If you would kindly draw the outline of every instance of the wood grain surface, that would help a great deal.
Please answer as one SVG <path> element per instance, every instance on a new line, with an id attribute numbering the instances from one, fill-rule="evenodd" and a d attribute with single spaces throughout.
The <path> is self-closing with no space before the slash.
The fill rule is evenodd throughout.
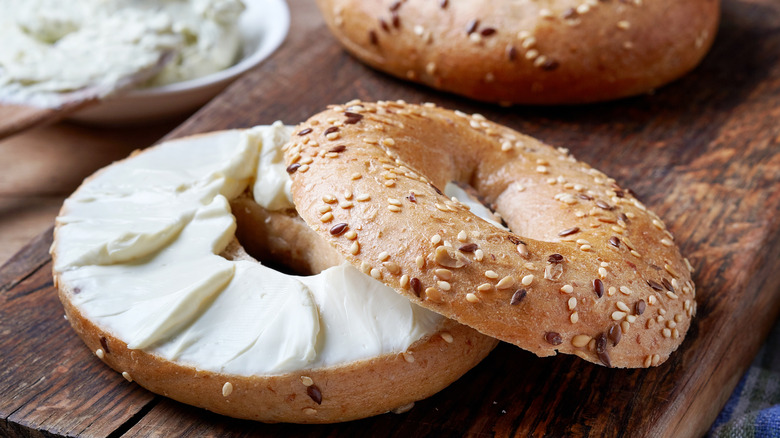
<path id="1" fill-rule="evenodd" d="M 280 119 L 293 124 L 331 104 L 353 99 L 427 101 L 468 112 L 477 112 L 555 145 L 569 147 L 573 154 L 617 179 L 664 219 L 695 268 L 699 313 L 682 347 L 665 364 L 649 370 L 610 370 L 570 357 L 540 358 L 502 343 L 485 361 L 441 393 L 421 401 L 408 414 L 389 414 L 350 423 L 323 426 L 267 425 L 222 417 L 151 394 L 107 368 L 88 351 L 69 328 L 51 283 L 48 232 L 36 239 L 0 269 L 0 435 L 41 436 L 383 436 L 700 436 L 708 429 L 780 313 L 780 73 L 780 4 L 775 0 L 725 0 L 721 27 L 712 51 L 696 71 L 651 95 L 596 105 L 569 107 L 498 107 L 472 102 L 399 81 L 364 67 L 346 55 L 327 32 L 311 1 L 292 1 L 293 25 L 287 41 L 271 58 L 170 134 L 170 138 L 217 129 L 247 127 Z"/>

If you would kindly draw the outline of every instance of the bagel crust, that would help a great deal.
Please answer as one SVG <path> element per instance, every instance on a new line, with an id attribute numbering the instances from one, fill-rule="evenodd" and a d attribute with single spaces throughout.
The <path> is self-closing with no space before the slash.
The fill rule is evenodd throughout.
<path id="1" fill-rule="evenodd" d="M 414 306 L 414 311 L 430 315 L 418 337 L 409 337 L 402 331 L 408 314 L 402 309 L 410 303 L 387 290 L 389 297 L 401 303 L 401 307 L 375 294 L 360 302 L 360 295 L 378 292 L 367 285 L 374 282 L 343 263 L 343 258 L 294 214 L 294 210 L 269 211 L 254 202 L 249 185 L 258 151 L 234 145 L 244 133 L 225 131 L 178 139 L 146 150 L 103 169 L 86 180 L 63 207 L 55 229 L 52 250 L 54 283 L 71 327 L 97 357 L 126 378 L 157 394 L 232 417 L 268 422 L 329 423 L 352 420 L 392 411 L 401 411 L 447 387 L 486 357 L 498 341 L 475 330 Z M 222 344 L 239 345 L 234 332 L 252 332 L 252 321 L 264 318 L 248 297 L 270 294 L 266 286 L 274 281 L 271 276 L 253 277 L 244 295 L 230 295 L 228 286 L 216 297 L 205 301 L 196 311 L 196 318 L 171 334 L 138 348 L 138 332 L 161 322 L 147 317 L 160 315 L 148 294 L 165 295 L 169 290 L 155 290 L 152 280 L 128 291 L 121 288 L 134 281 L 125 275 L 116 288 L 94 288 L 94 273 L 116 277 L 121 262 L 106 262 L 96 270 L 94 264 L 68 264 L 68 260 L 84 260 L 70 255 L 83 244 L 68 227 L 80 227 L 89 234 L 102 234 L 100 212 L 118 206 L 99 197 L 103 193 L 118 193 L 119 200 L 139 195 L 144 188 L 158 194 L 170 189 L 182 196 L 189 190 L 202 190 L 213 195 L 196 198 L 203 205 L 175 239 L 202 238 L 212 232 L 233 240 L 215 245 L 211 259 L 230 264 L 258 264 L 234 236 L 235 227 L 215 222 L 221 210 L 206 209 L 218 199 L 230 198 L 232 210 L 240 210 L 228 220 L 239 222 L 237 235 L 265 260 L 291 265 L 303 273 L 316 273 L 338 264 L 334 269 L 348 269 L 365 281 L 337 283 L 337 287 L 353 286 L 353 296 L 335 294 L 334 300 L 349 299 L 359 304 L 339 303 L 347 319 L 357 321 L 346 330 L 366 331 L 383 338 L 383 345 L 395 345 L 398 338 L 410 340 L 401 348 L 387 347 L 369 356 L 371 339 L 355 337 L 341 331 L 328 315 L 325 300 L 318 303 L 321 326 L 315 347 L 320 355 L 334 342 L 347 351 L 349 360 L 313 361 L 299 368 L 277 368 L 267 372 L 266 356 L 289 347 L 289 337 L 276 344 L 273 337 L 256 337 L 256 344 L 269 339 L 267 354 L 253 356 L 246 367 L 229 367 L 238 354 L 215 367 L 213 357 L 225 357 Z M 199 336 L 215 335 L 212 342 L 181 335 L 220 305 L 220 300 L 234 300 L 227 304 L 253 311 L 250 319 L 236 311 L 197 332 Z M 131 331 L 111 318 L 125 310 L 112 302 L 128 294 L 140 297 L 131 304 L 140 310 L 124 320 L 130 321 Z M 295 329 L 304 324 L 297 313 L 287 313 L 272 303 L 265 306 Z M 166 356 L 168 344 L 193 345 L 206 356 L 188 355 Z M 127 223 L 127 233 L 138 232 L 140 219 L 130 210 L 121 210 L 120 223 Z M 160 269 L 144 254 L 131 259 L 129 264 L 147 269 Z M 107 312 L 97 312 L 84 296 L 113 305 Z M 360 320 L 391 320 L 388 325 L 360 325 Z M 185 276 L 195 278 L 201 274 L 196 267 L 187 270 Z M 167 304 L 177 315 L 186 312 L 186 308 Z M 152 258 L 163 257 L 168 248 L 153 251 Z M 220 162 L 240 164 L 242 170 L 234 170 Z M 155 180 L 152 175 L 170 170 L 176 171 Z M 94 216 L 95 222 L 82 225 L 83 216 Z M 192 176 L 211 182 L 202 188 Z M 282 295 L 294 295 L 290 288 L 279 290 Z M 206 225 L 188 232 L 201 219 Z M 85 215 L 78 202 L 91 206 Z M 197 301 L 196 295 L 187 295 L 187 303 Z M 221 184 L 220 194 L 215 194 L 215 181 Z M 167 168 L 171 156 L 175 157 L 173 169 Z M 138 173 L 126 172 L 132 162 Z M 133 270 L 134 275 L 141 278 L 147 273 Z M 138 241 L 137 234 L 123 240 Z M 145 186 L 140 189 L 135 182 L 140 179 Z M 387 305 L 378 309 L 371 301 Z M 170 211 L 176 207 L 166 198 Z M 179 158 L 185 152 L 192 155 Z"/>
<path id="2" fill-rule="evenodd" d="M 271 423 L 283 422 L 298 423 L 330 423 L 354 420 L 393 411 L 408 409 L 414 402 L 428 397 L 445 388 L 479 363 L 495 346 L 497 341 L 451 320 L 445 320 L 438 332 L 413 344 L 405 353 L 385 355 L 344 365 L 276 375 L 234 375 L 211 372 L 168 360 L 142 350 L 127 349 L 127 344 L 82 315 L 69 299 L 71 292 L 60 288 L 60 296 L 69 322 L 81 339 L 100 359 L 127 379 L 153 392 L 187 404 L 232 417 Z"/>
<path id="3" fill-rule="evenodd" d="M 504 103 L 540 104 L 582 103 L 609 100 L 648 92 L 685 74 L 699 63 L 713 42 L 719 19 L 719 0 L 494 0 L 488 1 L 316 0 L 327 25 L 342 45 L 354 56 L 373 67 L 398 77 L 480 100 Z"/>
<path id="4" fill-rule="evenodd" d="M 364 103 L 355 101 L 323 111 L 299 126 L 285 149 L 294 202 L 302 218 L 354 265 L 424 307 L 541 356 L 571 353 L 591 362 L 613 367 L 647 367 L 660 364 L 680 345 L 696 311 L 695 288 L 690 275 L 690 264 L 682 257 L 663 223 L 628 191 L 621 188 L 611 178 L 572 157 L 566 149 L 555 149 L 506 127 L 487 121 L 483 116 L 397 102 Z M 439 188 L 452 181 L 468 184 L 503 217 L 513 233 L 477 218 L 461 201 L 448 199 Z"/>

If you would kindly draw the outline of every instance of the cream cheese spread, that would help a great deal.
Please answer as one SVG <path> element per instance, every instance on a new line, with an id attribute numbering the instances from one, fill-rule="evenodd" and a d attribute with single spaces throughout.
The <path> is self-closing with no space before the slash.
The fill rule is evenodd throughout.
<path id="1" fill-rule="evenodd" d="M 228 201 L 250 186 L 266 206 L 285 204 L 289 199 L 285 192 L 287 176 L 277 151 L 289 137 L 290 129 L 278 122 L 272 126 L 215 133 L 169 142 L 109 167 L 87 180 L 65 204 L 58 221 L 52 252 L 60 285 L 71 292 L 71 301 L 87 317 L 135 349 L 140 349 L 205 370 L 240 375 L 267 375 L 342 364 L 385 354 L 403 352 L 416 341 L 435 332 L 444 318 L 410 302 L 390 288 L 345 264 L 305 277 L 285 275 L 256 262 L 227 260 L 219 255 L 233 239 L 236 226 Z"/>
<path id="2" fill-rule="evenodd" d="M 128 76 L 155 68 L 165 54 L 172 58 L 161 71 L 148 82 L 147 86 L 156 86 L 195 78 L 225 69 L 234 63 L 241 48 L 241 36 L 236 23 L 245 5 L 239 0 L 71 0 L 0 0 L 0 101 L 31 104 L 41 106 L 55 106 L 57 93 L 65 93 L 95 87 L 107 94 L 119 87 Z"/>

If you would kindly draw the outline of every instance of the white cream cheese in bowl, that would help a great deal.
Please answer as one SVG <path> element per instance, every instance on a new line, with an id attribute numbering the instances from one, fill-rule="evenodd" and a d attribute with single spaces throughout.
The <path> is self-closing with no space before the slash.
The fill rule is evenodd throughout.
<path id="1" fill-rule="evenodd" d="M 418 340 L 436 332 L 444 318 L 415 304 L 346 263 L 305 277 L 283 274 L 257 262 L 228 260 L 219 255 L 234 238 L 236 225 L 228 202 L 254 183 L 253 192 L 269 204 L 290 202 L 284 194 L 287 176 L 282 162 L 274 159 L 292 131 L 279 122 L 271 126 L 214 133 L 169 142 L 106 168 L 86 181 L 66 202 L 59 217 L 52 252 L 60 287 L 72 291 L 72 301 L 83 315 L 128 344 L 128 348 L 139 349 L 203 370 L 240 375 L 266 375 L 343 364 L 366 358 L 404 351 Z"/>
<path id="2" fill-rule="evenodd" d="M 173 53 L 172 60 L 144 86 L 162 85 L 203 76 L 227 68 L 235 62 L 241 48 L 241 38 L 236 25 L 244 6 L 241 0 L 131 0 L 74 0 L 66 2 L 47 0 L 0 0 L 0 8 L 3 12 L 0 25 L 0 98 L 26 104 L 32 98 L 36 104 L 43 106 L 48 103 L 36 97 L 79 90 L 98 84 L 108 91 L 122 78 L 155 66 L 165 53 Z"/>
<path id="3" fill-rule="evenodd" d="M 69 2 L 54 0 L 0 0 L 0 99 L 0 103 L 18 103 L 46 107 L 56 106 L 61 100 L 59 95 L 97 83 L 101 90 L 113 90 L 120 79 L 130 73 L 153 68 L 163 54 L 170 60 L 162 71 L 138 88 L 126 91 L 80 111 L 71 117 L 79 121 L 109 124 L 122 124 L 153 121 L 191 111 L 206 102 L 239 76 L 262 61 L 282 43 L 289 28 L 289 10 L 283 0 L 76 0 Z"/>

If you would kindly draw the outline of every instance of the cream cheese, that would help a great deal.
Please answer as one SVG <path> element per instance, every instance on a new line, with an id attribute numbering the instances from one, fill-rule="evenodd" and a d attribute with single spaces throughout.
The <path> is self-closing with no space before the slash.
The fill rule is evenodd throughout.
<path id="1" fill-rule="evenodd" d="M 161 2 L 154 0 L 76 0 L 64 2 L 59 0 L 0 0 L 0 76 L 0 101 L 32 104 L 40 106 L 54 106 L 59 103 L 58 94 L 96 87 L 107 94 L 119 87 L 128 76 L 153 69 L 166 53 L 173 59 L 146 85 L 156 86 L 195 78 L 225 69 L 235 62 L 241 47 L 241 37 L 236 23 L 244 7 L 240 0 L 169 0 Z"/>
<path id="2" fill-rule="evenodd" d="M 413 343 L 435 331 L 444 318 L 414 304 L 386 286 L 345 263 L 307 278 L 282 274 L 256 262 L 227 260 L 219 255 L 234 237 L 236 225 L 228 201 L 252 185 L 268 205 L 284 204 L 286 198 L 284 164 L 276 159 L 279 148 L 289 137 L 291 129 L 279 123 L 243 131 L 228 131 L 170 142 L 109 167 L 86 182 L 63 206 L 52 249 L 61 284 L 73 293 L 71 300 L 86 316 L 136 349 L 140 349 L 208 371 L 245 375 L 275 374 L 342 364 L 379 355 L 403 352 Z"/>

